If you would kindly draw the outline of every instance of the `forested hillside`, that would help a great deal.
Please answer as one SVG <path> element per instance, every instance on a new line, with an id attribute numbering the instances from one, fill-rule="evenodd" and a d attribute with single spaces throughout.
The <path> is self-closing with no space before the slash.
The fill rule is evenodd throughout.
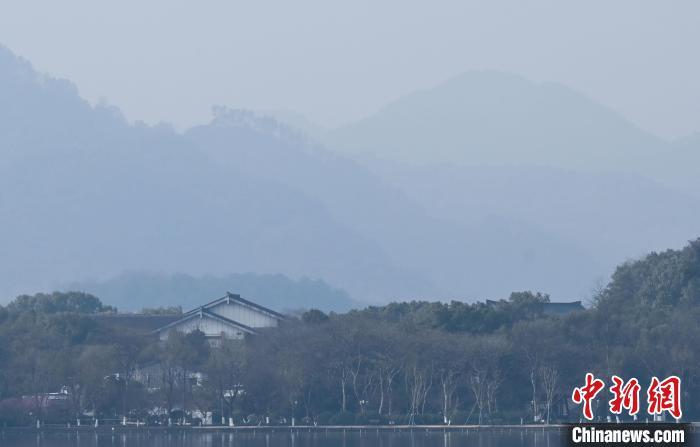
<path id="1" fill-rule="evenodd" d="M 586 295 L 603 269 L 580 245 L 530 223 L 505 215 L 459 221 L 427 210 L 422 204 L 360 164 L 323 147 L 274 120 L 245 111 L 216 108 L 211 123 L 179 133 L 167 125 L 152 126 L 128 122 L 115 107 L 104 104 L 93 106 L 80 97 L 76 85 L 35 72 L 31 65 L 4 48 L 0 50 L 0 142 L 4 154 L 0 162 L 0 213 L 3 229 L 0 240 L 6 254 L 0 275 L 4 303 L 20 292 L 44 290 L 93 278 L 106 281 L 125 272 L 154 271 L 168 275 L 217 276 L 248 272 L 320 280 L 345 291 L 356 301 L 378 303 L 397 299 L 447 297 L 466 299 L 503 296 L 513 289 L 539 289 L 565 298 Z M 288 303 L 285 308 L 301 307 L 300 303 Z"/>
<path id="2" fill-rule="evenodd" d="M 95 314 L 113 311 L 91 295 L 75 293 L 20 297 L 0 311 L 0 385 L 0 422 L 33 425 L 35 417 L 48 421 L 66 421 L 87 413 L 104 418 L 120 418 L 123 414 L 155 424 L 199 409 L 234 418 L 237 424 L 289 423 L 291 417 L 308 424 L 439 423 L 483 423 L 579 420 L 580 412 L 569 403 L 572 388 L 580 385 L 587 371 L 609 382 L 612 374 L 646 383 L 651 377 L 679 376 L 683 382 L 683 418 L 691 420 L 700 416 L 697 400 L 700 369 L 699 327 L 700 239 L 679 250 L 670 250 L 621 265 L 588 309 L 561 316 L 548 316 L 544 311 L 550 298 L 543 293 L 519 292 L 496 302 L 400 302 L 343 313 L 325 313 L 315 309 L 242 342 L 224 341 L 222 348 L 211 348 L 201 333 L 173 335 L 164 343 L 101 325 Z M 70 399 L 64 407 L 50 409 L 39 406 L 41 396 L 65 386 Z M 146 387 L 136 379 L 136 372 L 145 367 L 156 368 L 162 379 Z M 199 383 L 181 380 L 188 371 L 204 371 L 205 379 Z M 607 418 L 605 403 L 598 406 L 597 418 Z M 147 411 L 156 407 L 164 409 L 160 417 Z M 224 393 L 241 386 L 245 393 Z"/>
<path id="3" fill-rule="evenodd" d="M 238 272 L 281 273 L 293 277 L 321 278 L 364 299 L 429 288 L 431 282 L 396 265 L 376 242 L 336 218 L 320 200 L 301 191 L 232 165 L 222 166 L 167 125 L 155 126 L 128 123 L 115 108 L 103 105 L 92 106 L 78 96 L 77 88 L 68 82 L 37 73 L 30 64 L 0 47 L 0 197 L 1 243 L 5 256 L 0 266 L 3 302 L 24 291 L 49 289 L 55 285 L 90 278 L 109 278 L 126 271 L 151 271 L 197 275 L 225 275 Z M 234 147 L 246 141 L 231 140 Z"/>

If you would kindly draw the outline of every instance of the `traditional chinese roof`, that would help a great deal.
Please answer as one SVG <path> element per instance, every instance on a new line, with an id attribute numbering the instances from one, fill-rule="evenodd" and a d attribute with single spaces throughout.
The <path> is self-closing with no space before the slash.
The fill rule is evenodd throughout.
<path id="1" fill-rule="evenodd" d="M 246 333 L 253 334 L 258 333 L 255 329 L 210 311 L 203 306 L 199 308 L 189 312 L 178 319 L 164 326 L 158 328 L 153 332 L 160 332 L 169 329 L 189 320 L 196 318 L 211 318 L 227 324 Z"/>
<path id="2" fill-rule="evenodd" d="M 187 315 L 198 312 L 201 309 L 209 309 L 225 302 L 228 303 L 235 302 L 243 306 L 257 310 L 279 320 L 283 320 L 287 318 L 281 314 L 263 306 L 243 298 L 240 295 L 227 292 L 225 296 L 207 303 L 184 314 Z"/>
<path id="3" fill-rule="evenodd" d="M 170 329 L 190 320 L 194 318 L 210 318 L 218 321 L 249 334 L 254 334 L 258 333 L 260 328 L 254 328 L 224 316 L 212 309 L 222 304 L 237 304 L 268 316 L 276 320 L 283 320 L 287 317 L 270 309 L 243 298 L 238 295 L 227 292 L 225 296 L 212 301 L 189 311 L 182 315 L 178 318 L 154 329 L 152 332 L 157 333 Z"/>

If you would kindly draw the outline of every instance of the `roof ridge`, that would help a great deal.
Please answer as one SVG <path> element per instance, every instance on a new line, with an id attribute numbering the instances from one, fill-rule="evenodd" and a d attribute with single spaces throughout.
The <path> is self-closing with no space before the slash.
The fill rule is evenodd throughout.
<path id="1" fill-rule="evenodd" d="M 251 333 L 255 333 L 259 332 L 253 328 L 241 323 L 223 316 L 214 312 L 210 311 L 203 306 L 202 306 L 189 312 L 180 318 L 154 330 L 150 333 L 156 333 L 168 328 L 175 326 L 192 318 L 197 316 L 198 314 L 221 320 L 238 328 Z"/>
<path id="2" fill-rule="evenodd" d="M 225 299 L 229 298 L 228 294 L 225 296 L 221 297 L 204 304 L 196 307 L 189 311 L 182 315 L 192 314 L 190 313 L 195 313 L 201 309 L 212 305 Z"/>
<path id="3" fill-rule="evenodd" d="M 241 302 L 239 303 L 245 304 L 263 311 L 271 314 L 281 319 L 286 319 L 285 316 L 273 310 L 261 305 L 241 297 L 239 294 L 233 294 L 227 291 L 227 297 L 235 300 Z"/>
<path id="4" fill-rule="evenodd" d="M 248 330 L 254 333 L 258 332 L 253 328 L 237 321 L 223 316 L 214 312 L 210 311 L 207 309 L 202 309 L 202 313 L 204 313 L 210 316 L 220 319 L 244 329 Z"/>

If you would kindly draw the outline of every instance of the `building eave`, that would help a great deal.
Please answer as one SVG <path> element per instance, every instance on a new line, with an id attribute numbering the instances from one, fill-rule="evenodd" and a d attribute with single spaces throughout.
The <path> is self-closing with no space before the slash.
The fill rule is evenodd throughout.
<path id="1" fill-rule="evenodd" d="M 226 297 L 229 301 L 234 301 L 242 305 L 262 312 L 270 316 L 279 320 L 286 320 L 287 317 L 273 310 L 243 298 L 239 295 L 228 292 Z"/>
<path id="2" fill-rule="evenodd" d="M 278 320 L 286 320 L 287 317 L 271 309 L 242 298 L 240 295 L 229 292 L 223 297 L 219 298 L 183 314 L 185 316 L 197 313 L 201 308 L 208 309 L 215 307 L 223 303 L 229 303 L 234 302 L 245 307 L 258 311 Z"/>
<path id="3" fill-rule="evenodd" d="M 204 306 L 197 309 L 192 310 L 179 319 L 152 331 L 153 334 L 159 333 L 177 326 L 194 318 L 210 318 L 224 323 L 249 334 L 257 334 L 256 330 L 246 325 L 209 311 Z"/>

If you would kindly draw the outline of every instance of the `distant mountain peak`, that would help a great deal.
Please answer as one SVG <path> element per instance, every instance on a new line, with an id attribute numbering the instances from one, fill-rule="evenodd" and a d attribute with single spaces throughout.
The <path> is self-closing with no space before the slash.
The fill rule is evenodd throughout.
<path id="1" fill-rule="evenodd" d="M 548 82 L 534 82 L 516 74 L 498 71 L 481 70 L 463 73 L 431 88 L 411 93 L 388 104 L 373 115 L 329 133 L 325 142 L 331 147 L 353 154 L 372 155 L 399 161 L 425 163 L 446 162 L 470 165 L 489 164 L 542 165 L 578 169 L 614 169 L 648 166 L 663 143 L 660 139 L 640 129 L 611 109 L 564 85 Z"/>

